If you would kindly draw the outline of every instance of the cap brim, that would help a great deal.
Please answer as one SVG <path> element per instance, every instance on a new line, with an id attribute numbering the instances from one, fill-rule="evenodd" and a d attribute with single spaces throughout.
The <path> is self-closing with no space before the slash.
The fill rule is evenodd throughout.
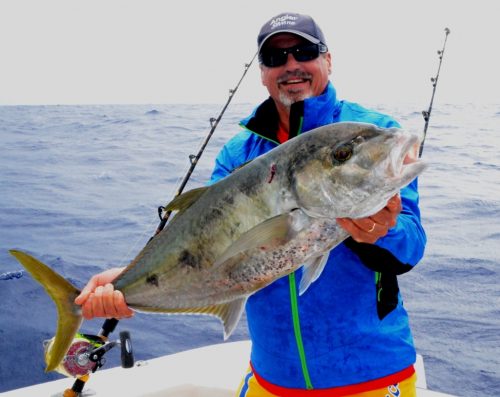
<path id="1" fill-rule="evenodd" d="M 258 52 L 260 52 L 262 48 L 269 38 L 270 38 L 275 35 L 283 33 L 289 33 L 297 35 L 309 41 L 314 44 L 318 44 L 322 41 L 306 33 L 299 31 L 291 29 L 284 29 L 277 31 L 273 32 L 265 37 L 262 41 L 258 48 Z"/>

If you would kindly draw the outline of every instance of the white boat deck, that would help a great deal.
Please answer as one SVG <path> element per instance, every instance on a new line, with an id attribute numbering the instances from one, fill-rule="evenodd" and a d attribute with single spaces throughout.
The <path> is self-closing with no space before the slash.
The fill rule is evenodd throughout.
<path id="1" fill-rule="evenodd" d="M 250 341 L 242 341 L 208 346 L 137 363 L 134 367 L 129 369 L 115 368 L 98 371 L 91 376 L 84 389 L 84 396 L 157 397 L 233 397 L 240 381 L 248 366 L 248 361 L 250 346 Z M 21 397 L 38 396 L 57 397 L 62 395 L 64 389 L 72 387 L 73 379 L 66 378 L 10 391 L 0 394 L 1 397 Z M 446 394 L 426 390 L 426 381 L 422 358 L 419 356 L 417 364 L 417 380 L 418 397 L 453 397 Z"/>

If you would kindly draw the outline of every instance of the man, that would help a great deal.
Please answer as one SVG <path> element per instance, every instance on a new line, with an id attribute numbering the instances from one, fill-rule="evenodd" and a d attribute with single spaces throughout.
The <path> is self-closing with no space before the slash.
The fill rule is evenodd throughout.
<path id="1" fill-rule="evenodd" d="M 299 298 L 297 290 L 301 275 L 300 270 L 275 282 L 250 297 L 246 307 L 248 324 L 252 342 L 251 366 L 241 385 L 238 395 L 250 397 L 263 396 L 415 396 L 415 376 L 413 366 L 416 357 L 407 317 L 399 293 L 396 276 L 410 270 L 422 257 L 426 240 L 420 221 L 416 179 L 398 195 L 390 199 L 385 208 L 369 217 L 361 219 L 338 219 L 338 223 L 352 236 L 334 249 L 320 278 Z M 215 182 L 232 172 L 237 167 L 301 133 L 326 124 L 342 121 L 355 121 L 372 123 L 382 127 L 399 126 L 392 118 L 336 98 L 336 92 L 328 77 L 331 73 L 332 61 L 322 31 L 310 16 L 285 13 L 273 18 L 261 28 L 258 38 L 259 57 L 262 82 L 271 96 L 240 123 L 244 129 L 227 143 L 218 155 L 211 182 Z M 99 316 L 120 318 L 132 315 L 121 294 L 108 284 L 121 270 L 114 269 L 93 277 L 77 299 L 86 318 Z"/>

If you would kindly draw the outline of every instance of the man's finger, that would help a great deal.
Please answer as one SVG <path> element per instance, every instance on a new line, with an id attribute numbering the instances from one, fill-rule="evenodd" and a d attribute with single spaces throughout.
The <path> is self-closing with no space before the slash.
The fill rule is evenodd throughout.
<path id="1" fill-rule="evenodd" d="M 398 213 L 401 211 L 402 207 L 401 199 L 399 195 L 395 195 L 390 199 L 389 200 L 386 207 L 389 211 Z"/>
<path id="2" fill-rule="evenodd" d="M 92 304 L 92 308 L 93 316 L 96 317 L 106 317 L 105 313 L 102 299 L 103 289 L 105 289 L 101 286 L 99 286 L 95 289 L 94 293 L 93 298 L 91 302 Z"/>
<path id="3" fill-rule="evenodd" d="M 114 300 L 114 288 L 112 284 L 109 283 L 104 286 L 103 291 L 102 298 L 102 302 L 104 313 L 106 317 L 111 318 L 117 315 L 117 311 L 115 307 Z"/>
<path id="4" fill-rule="evenodd" d="M 99 286 L 103 286 L 107 284 L 112 282 L 123 270 L 123 268 L 111 268 L 99 274 L 93 276 L 86 285 L 81 292 L 79 296 L 75 298 L 75 303 L 79 305 L 83 305 L 87 300 L 92 292 Z"/>
<path id="5" fill-rule="evenodd" d="M 116 309 L 119 316 L 122 317 L 130 317 L 134 315 L 134 312 L 128 307 L 126 303 L 123 295 L 120 291 L 116 290 L 115 290 L 113 294 L 114 301 L 114 305 Z"/>
<path id="6" fill-rule="evenodd" d="M 80 295 L 76 297 L 74 302 L 78 305 L 82 305 L 86 301 L 97 286 L 97 281 L 96 277 L 92 277 L 89 281 L 87 285 L 84 287 L 80 293 Z"/>
<path id="7" fill-rule="evenodd" d="M 88 298 L 82 306 L 82 315 L 85 319 L 89 320 L 93 318 L 92 303 L 93 297 L 93 293 L 91 293 Z"/>

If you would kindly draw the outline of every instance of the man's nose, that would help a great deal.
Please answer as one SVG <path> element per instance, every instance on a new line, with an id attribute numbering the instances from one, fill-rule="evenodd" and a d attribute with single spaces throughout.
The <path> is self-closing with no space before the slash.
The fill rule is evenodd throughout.
<path id="1" fill-rule="evenodd" d="M 298 65 L 300 65 L 300 64 L 290 52 L 288 55 L 287 53 L 287 61 L 285 65 L 286 68 L 289 69 L 293 69 L 293 70 L 297 69 Z"/>

